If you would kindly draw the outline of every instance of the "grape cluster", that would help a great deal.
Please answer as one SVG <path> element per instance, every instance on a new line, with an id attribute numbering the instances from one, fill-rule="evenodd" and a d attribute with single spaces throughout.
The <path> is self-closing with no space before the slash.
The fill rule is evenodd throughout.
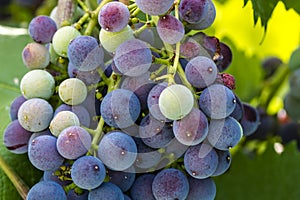
<path id="1" fill-rule="evenodd" d="M 161 200 L 174 199 L 214 199 L 216 195 L 216 186 L 212 177 L 221 175 L 229 169 L 231 162 L 230 149 L 236 146 L 243 136 L 253 134 L 260 119 L 254 118 L 256 111 L 251 105 L 242 102 L 234 92 L 235 81 L 233 76 L 224 72 L 231 63 L 232 53 L 229 47 L 214 36 L 209 36 L 201 31 L 212 25 L 216 12 L 214 4 L 211 0 L 172 0 L 98 1 L 98 7 L 93 11 L 81 1 L 64 0 L 58 2 L 58 6 L 52 11 L 51 16 L 37 16 L 29 23 L 29 33 L 33 41 L 25 47 L 22 53 L 24 64 L 29 70 L 23 77 L 20 84 L 21 95 L 12 102 L 10 112 L 11 122 L 7 127 L 4 134 L 4 144 L 11 151 L 19 154 L 28 153 L 29 161 L 39 170 L 45 171 L 42 180 L 32 187 L 27 195 L 27 199 L 113 199 L 117 200 L 130 199 L 136 200 L 155 199 Z"/>

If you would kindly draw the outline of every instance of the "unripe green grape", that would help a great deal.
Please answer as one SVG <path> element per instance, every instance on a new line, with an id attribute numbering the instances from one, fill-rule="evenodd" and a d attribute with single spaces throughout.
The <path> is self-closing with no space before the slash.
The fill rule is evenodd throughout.
<path id="1" fill-rule="evenodd" d="M 42 69 L 48 66 L 48 65 L 50 61 L 50 54 L 46 47 L 44 45 L 37 43 L 33 42 L 26 45 L 22 52 L 22 59 L 25 66 L 29 69 Z"/>
<path id="2" fill-rule="evenodd" d="M 87 88 L 83 81 L 79 80 L 81 79 L 73 78 L 67 78 L 69 79 L 65 79 L 59 86 L 58 91 L 60 99 L 65 103 L 69 105 L 78 105 L 80 104 L 86 99 L 87 95 Z"/>
<path id="3" fill-rule="evenodd" d="M 176 120 L 181 119 L 188 114 L 192 110 L 194 103 L 194 98 L 192 93 L 186 86 L 179 84 L 175 84 L 170 86 L 169 86 L 163 90 L 159 98 L 159 107 L 163 115 L 167 118 L 172 120 Z"/>
<path id="4" fill-rule="evenodd" d="M 52 41 L 53 47 L 57 54 L 63 57 L 67 57 L 68 47 L 68 46 L 71 41 L 72 40 L 78 36 L 82 35 L 81 34 L 78 30 L 71 26 L 64 26 L 56 31 L 53 37 Z"/>
<path id="5" fill-rule="evenodd" d="M 21 92 L 26 99 L 37 98 L 49 99 L 53 94 L 55 86 L 55 81 L 52 75 L 48 72 L 44 70 L 37 69 L 28 72 L 24 75 L 20 83 L 20 88 Z"/>
<path id="6" fill-rule="evenodd" d="M 133 31 L 130 27 L 130 26 L 127 25 L 125 28 L 118 32 L 110 32 L 103 29 L 102 28 L 99 35 L 99 39 L 104 49 L 108 51 L 109 52 L 114 52 L 118 46 L 122 43 L 126 41 L 134 38 Z"/>
<path id="7" fill-rule="evenodd" d="M 54 136 L 58 136 L 61 132 L 63 130 L 68 127 L 73 126 L 79 126 L 80 124 L 79 119 L 76 114 L 70 111 L 62 111 L 58 113 L 57 113 L 51 121 L 50 124 L 49 128 L 51 132 Z"/>

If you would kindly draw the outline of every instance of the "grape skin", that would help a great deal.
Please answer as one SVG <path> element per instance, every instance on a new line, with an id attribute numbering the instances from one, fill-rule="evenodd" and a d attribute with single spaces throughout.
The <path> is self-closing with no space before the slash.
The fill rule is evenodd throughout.
<path id="1" fill-rule="evenodd" d="M 247 103 L 242 103 L 244 112 L 243 118 L 240 121 L 243 131 L 243 135 L 245 136 L 249 136 L 254 133 L 257 129 L 260 123 L 260 116 L 258 110 L 249 104 Z M 295 109 L 298 113 L 298 109 L 295 107 L 292 108 Z"/>
<path id="2" fill-rule="evenodd" d="M 128 191 L 131 187 L 133 184 L 135 180 L 136 175 L 135 171 L 133 167 L 130 168 L 125 170 L 126 171 L 121 171 L 107 170 L 107 174 L 110 182 L 115 184 L 116 185 L 124 192 Z"/>
<path id="3" fill-rule="evenodd" d="M 106 170 L 104 164 L 97 158 L 93 156 L 83 156 L 76 160 L 73 164 L 71 168 L 71 177 L 75 184 L 81 188 L 84 189 L 89 190 L 94 189 L 101 185 L 103 182 L 106 174 Z"/>
<path id="4" fill-rule="evenodd" d="M 36 69 L 43 69 L 47 67 L 49 65 L 50 61 L 50 54 L 48 50 L 44 45 L 36 43 L 32 42 L 34 43 L 28 43 L 24 48 L 22 52 L 22 60 L 24 64 L 27 68 L 31 70 Z"/>
<path id="5" fill-rule="evenodd" d="M 194 24 L 198 23 L 205 18 L 207 11 L 207 7 L 209 0 L 181 0 L 179 6 L 179 14 L 180 18 L 189 23 Z"/>
<path id="6" fill-rule="evenodd" d="M 17 119 L 18 117 L 18 111 L 20 107 L 27 99 L 22 95 L 21 95 L 17 97 L 12 101 L 12 102 L 10 106 L 10 110 L 9 114 L 11 121 L 13 121 Z"/>
<path id="7" fill-rule="evenodd" d="M 231 164 L 231 155 L 229 150 L 224 150 L 226 151 L 220 150 L 216 150 L 216 151 L 218 155 L 218 166 L 216 170 L 213 174 L 212 176 L 219 176 L 225 173 L 229 168 Z"/>
<path id="8" fill-rule="evenodd" d="M 48 200 L 67 200 L 67 198 L 64 190 L 62 186 L 57 183 L 53 181 L 41 181 L 37 183 L 29 190 L 29 191 L 27 195 L 26 200 L 35 200 L 39 199 Z"/>
<path id="9" fill-rule="evenodd" d="M 155 198 L 153 195 L 152 189 L 152 185 L 155 175 L 153 174 L 144 174 L 135 179 L 135 180 L 130 190 L 130 192 L 132 200 L 155 200 Z"/>
<path id="10" fill-rule="evenodd" d="M 188 179 L 190 188 L 188 196 L 186 200 L 214 200 L 216 196 L 216 185 L 214 181 L 215 180 L 211 178 L 201 179 L 197 179 L 190 176 L 188 176 Z"/>
<path id="11" fill-rule="evenodd" d="M 136 3 L 139 8 L 145 13 L 151 15 L 161 15 L 165 13 L 170 9 L 173 4 L 174 1 L 172 0 L 136 0 Z"/>
<path id="12" fill-rule="evenodd" d="M 80 124 L 79 120 L 76 114 L 72 112 L 68 111 L 62 111 L 58 113 L 57 113 L 51 121 L 50 124 L 49 128 L 51 132 L 54 136 L 58 136 L 61 132 L 64 129 L 70 126 L 79 126 Z"/>
<path id="13" fill-rule="evenodd" d="M 110 182 L 105 182 L 102 184 L 97 188 L 90 191 L 88 197 L 89 200 L 124 200 L 124 196 L 120 188 L 114 184 Z"/>

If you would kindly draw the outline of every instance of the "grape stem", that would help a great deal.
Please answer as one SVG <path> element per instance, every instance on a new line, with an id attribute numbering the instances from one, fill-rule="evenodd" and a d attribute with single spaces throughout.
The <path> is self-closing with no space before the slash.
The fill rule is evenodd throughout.
<path id="1" fill-rule="evenodd" d="M 24 182 L 13 170 L 5 161 L 1 155 L 0 156 L 0 167 L 4 172 L 13 184 L 22 198 L 23 199 L 25 200 L 27 196 L 29 189 L 29 188 Z"/>

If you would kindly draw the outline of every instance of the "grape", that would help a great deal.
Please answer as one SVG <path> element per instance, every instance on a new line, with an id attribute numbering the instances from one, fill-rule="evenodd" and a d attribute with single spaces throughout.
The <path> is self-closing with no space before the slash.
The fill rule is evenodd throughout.
<path id="1" fill-rule="evenodd" d="M 217 150 L 216 148 L 216 151 L 218 155 L 218 166 L 216 170 L 213 174 L 212 176 L 219 176 L 225 173 L 229 168 L 231 164 L 231 155 L 229 150 Z"/>
<path id="2" fill-rule="evenodd" d="M 44 15 L 39 15 L 32 19 L 29 24 L 28 30 L 31 37 L 35 42 L 44 44 L 49 43 L 51 42 L 54 34 L 57 30 L 57 27 L 55 21 L 49 17 Z"/>
<path id="3" fill-rule="evenodd" d="M 294 98 L 299 99 L 300 99 L 299 89 L 300 87 L 300 69 L 298 69 L 294 71 L 290 74 L 289 79 L 290 92 L 289 90 L 290 96 L 291 94 Z"/>
<path id="4" fill-rule="evenodd" d="M 242 117 L 243 119 L 244 113 L 244 109 L 243 104 L 240 99 L 237 95 L 235 95 L 236 103 L 236 105 L 233 111 L 230 115 L 230 116 L 234 118 L 238 121 L 241 121 Z"/>
<path id="5" fill-rule="evenodd" d="M 184 155 L 184 165 L 187 172 L 193 177 L 199 179 L 204 179 L 210 177 L 216 171 L 218 164 L 218 155 L 211 145 L 205 143 L 201 143 L 195 146 L 190 146 Z"/>
<path id="6" fill-rule="evenodd" d="M 3 136 L 3 142 L 5 147 L 10 151 L 17 154 L 22 154 L 27 152 L 28 150 L 28 143 L 30 136 L 31 138 L 32 133 L 24 129 L 20 124 L 18 120 L 15 120 L 9 123 L 4 131 Z"/>
<path id="7" fill-rule="evenodd" d="M 122 89 L 116 89 L 107 94 L 104 98 L 101 104 L 100 110 L 103 118 L 105 122 L 109 125 L 113 127 L 124 128 L 128 127 L 134 124 L 138 117 L 140 113 L 140 103 L 138 99 L 134 93 L 128 90 Z"/>
<path id="8" fill-rule="evenodd" d="M 181 0 L 179 6 L 179 14 L 180 18 L 189 23 L 194 24 L 198 23 L 203 20 L 206 16 L 209 2 L 209 0 Z"/>
<path id="9" fill-rule="evenodd" d="M 100 30 L 99 39 L 104 49 L 108 51 L 109 52 L 115 52 L 115 51 L 119 45 L 126 41 L 134 38 L 133 31 L 128 24 L 127 26 L 120 31 L 118 32 L 113 32 L 107 31 L 104 29 L 102 29 Z"/>
<path id="10" fill-rule="evenodd" d="M 99 46 L 97 41 L 94 37 L 90 36 L 78 36 L 72 40 L 69 44 L 68 49 L 68 56 L 69 60 L 75 67 L 77 69 L 81 71 L 89 71 L 94 70 L 98 67 L 103 63 L 104 54 L 103 49 Z"/>
<path id="11" fill-rule="evenodd" d="M 101 141 L 100 140 L 98 151 L 98 156 L 109 169 L 117 171 L 121 171 L 126 169 L 130 167 L 134 162 L 137 156 L 137 148 L 135 143 L 132 137 L 122 132 L 118 131 L 115 131 L 105 134 Z"/>
<path id="12" fill-rule="evenodd" d="M 174 137 L 174 134 L 171 125 L 161 121 L 157 120 L 150 115 L 146 115 L 142 120 L 139 127 L 139 135 L 144 143 L 148 146 L 154 148 L 162 148 L 167 146 Z"/>
<path id="13" fill-rule="evenodd" d="M 225 86 L 221 84 L 213 84 L 203 90 L 200 96 L 199 103 L 200 109 L 209 117 L 213 119 L 220 119 L 224 118 L 228 116 L 232 113 L 235 108 L 236 103 L 236 99 L 235 96 L 232 91 Z"/>
<path id="14" fill-rule="evenodd" d="M 20 107 L 27 99 L 22 95 L 21 95 L 17 97 L 12 101 L 12 103 L 10 105 L 10 110 L 9 114 L 11 121 L 13 121 L 17 119 L 18 117 L 18 111 Z"/>
<path id="15" fill-rule="evenodd" d="M 115 32 L 119 32 L 120 31 L 127 26 L 130 17 L 130 13 L 127 7 L 127 6 L 120 2 L 110 2 L 106 4 L 105 4 L 100 11 L 98 17 L 98 21 L 101 27 L 107 31 Z"/>
<path id="16" fill-rule="evenodd" d="M 181 46 L 180 47 L 180 54 L 184 57 L 189 60 L 201 55 L 202 56 L 204 56 L 210 58 L 210 56 L 204 48 L 196 41 L 193 38 L 189 37 L 188 38 L 188 39 L 182 42 Z M 181 62 L 182 67 L 185 68 L 185 67 L 183 66 Z M 179 58 L 182 59 L 184 58 Z"/>
<path id="17" fill-rule="evenodd" d="M 226 44 L 222 42 L 221 41 L 219 45 L 220 47 L 220 52 L 222 59 L 216 63 L 219 70 L 221 72 L 225 71 L 229 66 L 231 64 L 232 60 L 232 52 L 229 46 Z"/>
<path id="18" fill-rule="evenodd" d="M 139 76 L 147 72 L 150 67 L 152 63 L 152 54 L 150 49 L 145 42 L 142 41 L 138 39 L 132 39 L 124 42 L 117 47 L 114 58 L 113 59 L 116 66 L 119 71 L 123 74 L 127 76 Z"/>
<path id="19" fill-rule="evenodd" d="M 220 150 L 228 150 L 237 145 L 243 135 L 243 130 L 241 125 L 238 121 L 231 117 L 228 117 L 224 119 L 213 119 L 210 121 L 209 130 L 207 138 L 211 145 Z"/>
<path id="20" fill-rule="evenodd" d="M 152 185 L 155 175 L 153 174 L 143 174 L 137 178 L 136 179 L 133 184 L 130 190 L 130 195 L 131 193 L 132 200 L 155 200 L 155 198 L 153 195 L 152 189 Z"/>
<path id="21" fill-rule="evenodd" d="M 295 98 L 289 93 L 288 92 L 284 98 L 284 108 L 286 111 L 289 117 L 293 119 L 294 120 L 298 121 L 300 118 L 300 111 L 299 113 L 300 107 L 300 100 Z M 256 121 L 257 117 L 256 119 L 254 115 L 253 117 L 253 121 Z"/>
<path id="22" fill-rule="evenodd" d="M 213 179 L 211 178 L 201 179 L 197 179 L 190 176 L 188 178 L 190 188 L 188 196 L 186 200 L 214 200 L 216 196 L 216 185 Z"/>
<path id="23" fill-rule="evenodd" d="M 136 175 L 134 169 L 134 168 L 130 169 L 127 169 L 126 171 L 119 171 L 107 170 L 107 174 L 109 178 L 109 182 L 116 184 L 120 189 L 124 192 L 128 191 L 131 187 L 133 183 L 135 180 Z M 129 172 L 127 172 L 127 170 L 131 171 Z"/>
<path id="24" fill-rule="evenodd" d="M 22 59 L 24 64 L 27 68 L 31 70 L 34 69 L 43 69 L 47 67 L 50 62 L 50 54 L 48 50 L 44 45 L 33 42 L 34 43 L 28 43 L 24 48 L 22 52 Z"/>
<path id="25" fill-rule="evenodd" d="M 180 21 L 176 18 L 173 16 L 168 14 L 159 18 L 157 25 L 157 30 L 158 34 L 162 41 L 163 41 L 170 44 L 174 44 L 180 41 L 183 39 L 185 32 L 184 27 L 181 21 Z"/>
<path id="26" fill-rule="evenodd" d="M 89 191 L 87 190 L 80 190 L 80 193 L 77 192 L 76 189 L 72 189 L 68 191 L 67 195 L 67 199 L 72 200 L 87 200 L 88 198 Z"/>
<path id="27" fill-rule="evenodd" d="M 150 15 L 161 15 L 167 12 L 172 6 L 174 1 L 172 0 L 136 0 L 136 3 L 138 7 L 143 12 Z"/>
<path id="28" fill-rule="evenodd" d="M 264 78 L 266 79 L 271 77 L 282 64 L 283 63 L 281 59 L 275 56 L 271 56 L 267 57 L 263 60 L 261 64 L 264 71 Z"/>
<path id="29" fill-rule="evenodd" d="M 37 200 L 41 199 L 46 200 L 67 200 L 67 198 L 64 190 L 62 186 L 57 183 L 53 181 L 41 181 L 37 183 L 29 190 L 29 191 L 27 195 L 26 200 Z"/>
<path id="30" fill-rule="evenodd" d="M 159 98 L 159 106 L 160 110 L 165 117 L 172 120 L 176 120 L 181 119 L 184 117 L 191 111 L 194 104 L 194 98 L 192 93 L 186 86 L 179 84 L 175 84 L 170 86 L 169 86 L 162 91 Z"/>
<path id="31" fill-rule="evenodd" d="M 71 177 L 65 177 L 65 175 L 62 179 L 61 174 L 64 173 L 61 169 L 62 168 L 57 168 L 57 169 L 46 171 L 44 171 L 42 179 L 44 181 L 53 181 L 57 183 L 62 186 L 65 186 L 70 184 L 73 182 L 70 180 L 66 180 Z"/>
<path id="32" fill-rule="evenodd" d="M 22 127 L 27 130 L 32 132 L 36 132 L 41 131 L 47 128 L 49 125 L 53 115 L 53 109 L 51 105 L 46 101 L 42 99 L 36 98 L 32 98 L 34 99 L 30 99 L 23 103 L 19 109 L 18 114 L 18 119 Z"/>
<path id="33" fill-rule="evenodd" d="M 89 190 L 94 189 L 101 185 L 103 183 L 106 173 L 104 164 L 97 158 L 93 156 L 83 156 L 76 160 L 73 164 L 71 168 L 71 177 L 75 184 L 80 187 L 80 188 Z"/>
<path id="34" fill-rule="evenodd" d="M 125 194 L 124 195 L 124 200 L 132 200 L 130 197 Z"/>
<path id="35" fill-rule="evenodd" d="M 214 83 L 217 77 L 218 71 L 217 67 L 214 62 L 210 58 L 203 56 L 197 56 L 188 62 L 185 68 L 185 74 L 187 79 L 191 84 L 192 85 L 197 88 L 204 88 Z"/>
<path id="36" fill-rule="evenodd" d="M 300 68 L 300 60 L 299 62 L 300 54 L 300 47 L 297 47 L 292 53 L 289 60 L 288 65 L 291 70 L 295 70 L 299 68 Z"/>
<path id="37" fill-rule="evenodd" d="M 72 40 L 81 35 L 81 34 L 78 30 L 71 26 L 65 26 L 60 28 L 55 32 L 55 33 L 52 39 L 53 48 L 57 54 L 63 57 L 67 57 L 68 49 L 69 44 Z"/>
<path id="38" fill-rule="evenodd" d="M 196 145 L 203 141 L 206 137 L 208 133 L 208 121 L 204 113 L 200 110 L 196 108 L 193 108 L 191 112 L 188 115 L 181 119 L 173 122 L 173 131 L 175 136 L 177 140 L 185 145 Z"/>
<path id="39" fill-rule="evenodd" d="M 68 111 L 62 111 L 58 113 L 57 113 L 51 121 L 50 124 L 49 128 L 51 132 L 54 136 L 58 136 L 62 131 L 64 129 L 70 126 L 79 126 L 80 124 L 79 120 L 76 114 L 72 112 Z"/>
<path id="40" fill-rule="evenodd" d="M 90 191 L 88 196 L 88 200 L 124 200 L 124 196 L 120 188 L 114 184 L 110 182 L 105 182 L 102 184 L 97 188 Z"/>
<path id="41" fill-rule="evenodd" d="M 152 188 L 153 194 L 156 199 L 164 200 L 175 199 L 182 200 L 186 199 L 187 196 L 189 191 L 189 185 L 187 177 L 179 170 L 174 168 L 169 168 L 161 171 L 155 176 L 152 184 Z"/>
<path id="42" fill-rule="evenodd" d="M 42 70 L 37 69 L 27 72 L 22 78 L 20 84 L 20 88 L 23 95 L 26 99 L 37 98 L 49 99 L 53 94 L 54 93 L 55 85 L 55 81 L 51 74 L 49 72 Z"/>
<path id="43" fill-rule="evenodd" d="M 141 33 L 140 31 L 138 35 L 136 35 L 136 38 L 141 40 L 151 45 L 151 46 L 155 46 L 155 40 L 158 38 L 155 38 L 154 33 L 155 28 L 151 27 L 149 27 L 145 28 Z M 141 30 L 139 29 L 145 25 L 145 24 L 140 22 L 140 23 L 135 24 L 135 30 Z"/>
<path id="44" fill-rule="evenodd" d="M 56 137 L 48 135 L 42 135 L 33 139 L 29 145 L 28 152 L 28 156 L 30 161 L 34 166 L 40 170 L 44 171 L 48 171 L 53 170 L 58 168 L 63 164 L 64 160 L 64 159 L 58 152 L 56 146 L 56 141 L 57 141 Z"/>
<path id="45" fill-rule="evenodd" d="M 244 113 L 243 117 L 240 122 L 241 125 L 243 129 L 243 134 L 244 136 L 248 136 L 254 133 L 257 129 L 260 123 L 260 118 L 258 110 L 249 104 L 247 103 L 243 103 L 243 107 Z M 295 107 L 292 108 L 295 109 Z"/>
<path id="46" fill-rule="evenodd" d="M 77 78 L 81 80 L 88 86 L 94 84 L 96 84 L 101 80 L 99 72 L 98 73 L 99 68 L 97 68 L 93 70 L 89 71 L 85 71 L 77 69 L 70 61 L 68 64 L 68 74 L 70 78 Z"/>
<path id="47" fill-rule="evenodd" d="M 58 135 L 57 142 L 57 149 L 60 154 L 65 158 L 70 159 L 76 159 L 83 155 L 87 153 L 91 146 L 91 137 L 89 133 L 83 128 L 79 126 L 71 126 L 66 128 Z"/>
<path id="48" fill-rule="evenodd" d="M 59 96 L 61 100 L 65 103 L 69 105 L 78 105 L 80 104 L 86 99 L 87 95 L 87 88 L 83 81 L 79 80 L 81 79 L 73 78 L 68 78 L 61 82 L 58 89 Z"/>

